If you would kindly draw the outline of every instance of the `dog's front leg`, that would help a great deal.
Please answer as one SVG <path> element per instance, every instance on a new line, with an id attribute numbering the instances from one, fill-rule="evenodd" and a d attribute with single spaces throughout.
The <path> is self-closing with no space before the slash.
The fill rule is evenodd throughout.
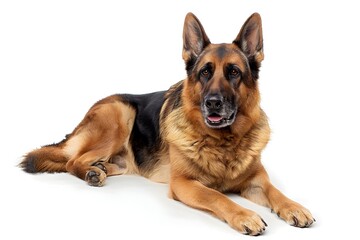
<path id="1" fill-rule="evenodd" d="M 213 189 L 208 188 L 196 180 L 191 180 L 181 176 L 172 177 L 170 183 L 170 193 L 171 197 L 184 203 L 192 207 L 206 211 L 227 222 L 230 226 L 244 234 L 254 235 L 258 235 L 262 233 L 267 225 L 261 217 L 254 212 L 238 205 L 221 193 Z"/>
<path id="2" fill-rule="evenodd" d="M 247 181 L 246 187 L 242 188 L 241 192 L 241 196 L 242 196 L 261 205 L 269 207 L 281 218 L 291 225 L 298 227 L 309 227 L 315 220 L 312 216 L 309 210 L 304 207 L 298 203 L 286 197 L 283 193 L 273 186 L 269 179 L 268 175 L 263 166 L 262 165 L 257 168 L 257 173 L 252 178 Z"/>
<path id="3" fill-rule="evenodd" d="M 236 204 L 223 194 L 202 184 L 200 181 L 196 180 L 196 177 L 192 171 L 193 175 L 191 178 L 191 169 L 189 173 L 189 161 L 174 147 L 170 147 L 171 176 L 170 179 L 170 197 L 176 200 L 180 201 L 189 206 L 198 209 L 206 211 L 227 222 L 230 226 L 244 234 L 254 235 L 258 235 L 262 233 L 267 225 L 259 215 L 252 211 L 244 208 Z"/>
<path id="4" fill-rule="evenodd" d="M 283 219 L 288 223 L 293 226 L 300 227 L 309 227 L 315 220 L 309 210 L 304 207 L 298 203 L 288 198 L 281 192 L 269 182 L 267 185 L 265 192 L 268 198 L 271 208 L 277 215 Z"/>

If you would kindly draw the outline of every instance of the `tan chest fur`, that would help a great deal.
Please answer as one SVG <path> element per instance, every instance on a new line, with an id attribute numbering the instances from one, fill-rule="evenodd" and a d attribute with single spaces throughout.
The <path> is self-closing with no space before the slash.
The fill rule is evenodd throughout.
<path id="1" fill-rule="evenodd" d="M 235 134 L 222 134 L 218 136 L 213 136 L 205 134 L 188 122 L 182 116 L 181 107 L 172 112 L 167 119 L 172 122 L 165 129 L 165 137 L 167 142 L 177 149 L 177 151 L 183 156 L 175 158 L 171 158 L 171 166 L 180 172 L 200 181 L 205 185 L 223 191 L 230 190 L 234 184 L 238 185 L 240 180 L 251 174 L 252 165 L 253 166 L 260 161 L 260 155 L 261 151 L 265 146 L 269 138 L 269 129 L 267 123 L 266 118 L 255 125 L 241 138 L 237 138 Z"/>

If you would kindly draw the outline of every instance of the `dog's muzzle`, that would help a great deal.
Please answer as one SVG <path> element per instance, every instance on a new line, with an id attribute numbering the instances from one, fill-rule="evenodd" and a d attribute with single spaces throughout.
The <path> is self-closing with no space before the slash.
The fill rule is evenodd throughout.
<path id="1" fill-rule="evenodd" d="M 204 99 L 202 105 L 201 103 L 201 108 L 204 119 L 207 126 L 211 128 L 222 128 L 230 125 L 234 122 L 236 114 L 237 108 L 234 103 L 226 98 L 219 94 L 213 94 L 207 95 Z"/>

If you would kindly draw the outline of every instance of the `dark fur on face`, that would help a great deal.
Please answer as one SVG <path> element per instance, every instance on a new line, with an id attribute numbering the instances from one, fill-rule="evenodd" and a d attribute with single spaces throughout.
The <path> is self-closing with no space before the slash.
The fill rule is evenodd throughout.
<path id="1" fill-rule="evenodd" d="M 206 125 L 211 128 L 223 128 L 232 125 L 235 120 L 241 100 L 238 95 L 242 83 L 248 88 L 255 88 L 260 66 L 263 59 L 261 25 L 256 21 L 247 21 L 244 25 L 239 34 L 232 44 L 211 44 L 202 26 L 197 18 L 193 18 L 184 29 L 184 46 L 183 57 L 185 61 L 189 81 L 195 85 L 200 83 L 201 87 L 201 93 L 198 100 L 203 118 Z"/>

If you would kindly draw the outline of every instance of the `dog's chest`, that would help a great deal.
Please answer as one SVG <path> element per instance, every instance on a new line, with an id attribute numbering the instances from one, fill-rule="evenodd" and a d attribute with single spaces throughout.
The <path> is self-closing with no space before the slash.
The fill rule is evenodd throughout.
<path id="1" fill-rule="evenodd" d="M 216 139 L 209 137 L 192 144 L 191 151 L 187 151 L 187 155 L 188 159 L 192 164 L 194 168 L 198 168 L 200 173 L 203 173 L 195 177 L 206 185 L 214 187 L 217 185 L 222 185 L 227 182 L 231 182 L 245 173 L 249 166 L 253 163 L 254 159 L 241 145 L 240 141 L 232 138 Z"/>
<path id="2" fill-rule="evenodd" d="M 260 154 L 268 140 L 268 129 L 261 126 L 256 126 L 242 134 L 234 133 L 223 131 L 216 132 L 214 131 L 210 134 L 200 130 L 182 115 L 179 108 L 170 113 L 166 120 L 163 135 L 166 142 L 176 149 L 176 154 L 170 157 L 172 163 L 177 172 L 186 176 L 189 178 L 198 180 L 206 186 L 223 191 L 234 190 L 235 185 L 239 185 L 241 181 L 248 177 L 252 172 L 252 167 L 260 158 Z"/>

